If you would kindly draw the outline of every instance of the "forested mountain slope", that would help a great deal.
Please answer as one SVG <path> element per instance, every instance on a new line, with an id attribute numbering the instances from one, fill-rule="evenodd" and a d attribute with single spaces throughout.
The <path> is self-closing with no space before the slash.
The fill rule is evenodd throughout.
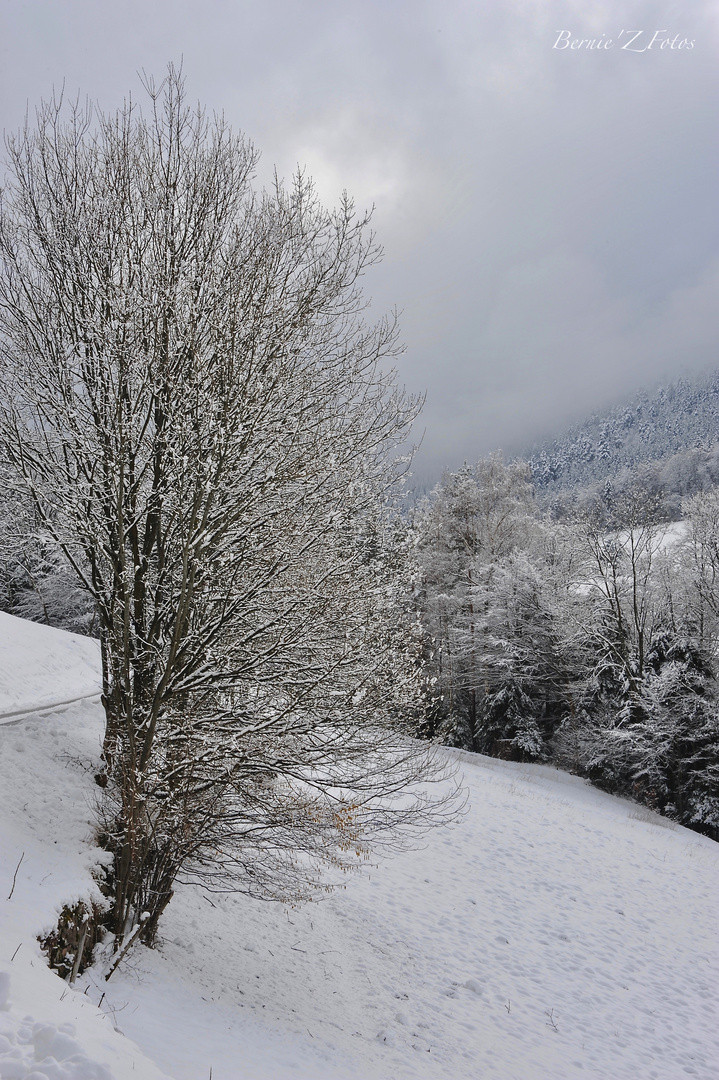
<path id="1" fill-rule="evenodd" d="M 689 495 L 713 486 L 719 481 L 719 370 L 692 380 L 682 379 L 653 391 L 641 391 L 633 398 L 568 429 L 565 433 L 531 448 L 527 453 L 534 484 L 540 494 L 559 493 L 568 489 L 590 487 L 629 471 L 652 465 L 662 486 L 679 495 Z"/>

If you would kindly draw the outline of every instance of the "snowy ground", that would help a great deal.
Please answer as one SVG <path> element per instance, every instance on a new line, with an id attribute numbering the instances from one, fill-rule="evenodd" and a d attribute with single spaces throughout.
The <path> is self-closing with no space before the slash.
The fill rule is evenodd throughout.
<path id="1" fill-rule="evenodd" d="M 99 669 L 100 659 L 98 642 L 83 636 L 65 633 L 0 612 L 0 724 L 12 722 L 27 709 L 36 709 L 49 703 L 68 702 L 100 693 L 101 683 Z"/>
<path id="2" fill-rule="evenodd" d="M 90 869 L 98 857 L 90 842 L 100 724 L 99 705 L 88 701 L 0 727 L 0 1076 L 5 1080 L 99 1080 L 169 1076 L 181 1080 L 221 1080 L 393 1080 L 406 1077 L 442 1080 L 575 1080 L 579 1077 L 675 1080 L 685 1076 L 714 1080 L 719 1074 L 717 915 L 719 911 L 719 845 L 548 768 L 520 766 L 457 753 L 470 797 L 468 813 L 454 827 L 431 834 L 423 850 L 404 853 L 369 869 L 322 902 L 295 909 L 179 888 L 162 922 L 162 946 L 153 953 L 139 948 L 107 984 L 91 973 L 71 989 L 45 968 L 35 940 L 66 902 L 94 894 Z M 8 640 L 3 616 L 0 639 L 6 645 L 0 663 L 11 662 L 14 702 L 65 700 L 88 688 L 82 661 L 74 668 L 69 659 L 74 638 L 24 624 Z M 11 711 L 2 695 L 10 675 L 0 672 L 0 713 Z M 6 900 L 22 852 L 12 899 Z"/>

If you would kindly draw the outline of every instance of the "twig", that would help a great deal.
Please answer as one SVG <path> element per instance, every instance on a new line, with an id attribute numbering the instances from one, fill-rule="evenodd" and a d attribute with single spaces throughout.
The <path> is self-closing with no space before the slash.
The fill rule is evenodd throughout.
<path id="1" fill-rule="evenodd" d="M 549 1018 L 546 1026 L 551 1026 L 555 1032 L 559 1030 L 554 1018 L 553 1014 L 554 1010 L 553 1009 L 549 1011 L 545 1011 L 545 1015 Z"/>
<path id="2" fill-rule="evenodd" d="M 11 958 L 11 962 L 13 962 L 15 957 L 17 954 L 20 948 L 21 948 L 22 942 L 21 942 L 16 949 Z"/>
<path id="3" fill-rule="evenodd" d="M 9 900 L 11 899 L 13 894 L 16 882 L 17 875 L 21 864 L 24 858 L 25 852 L 23 851 L 14 873 L 11 890 L 7 898 Z"/>
<path id="4" fill-rule="evenodd" d="M 138 937 L 144 925 L 146 919 L 140 921 L 129 936 L 126 942 L 119 952 L 113 964 L 105 977 L 105 981 L 108 981 L 111 976 L 117 968 L 119 964 L 127 953 Z"/>

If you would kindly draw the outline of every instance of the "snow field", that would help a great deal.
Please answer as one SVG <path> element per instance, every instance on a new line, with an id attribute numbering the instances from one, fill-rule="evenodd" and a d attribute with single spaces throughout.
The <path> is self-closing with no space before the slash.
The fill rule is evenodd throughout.
<path id="1" fill-rule="evenodd" d="M 64 903 L 99 896 L 91 872 L 103 855 L 91 845 L 96 768 L 102 719 L 100 705 L 85 702 L 0 728 L 0 1077 L 4 1080 L 119 1080 L 134 1078 L 188 1080 L 212 1080 L 465 1080 L 626 1080 L 714 1080 L 719 1074 L 717 899 L 719 895 L 719 846 L 625 801 L 612 798 L 554 769 L 516 765 L 447 750 L 465 773 L 469 810 L 454 826 L 429 834 L 422 849 L 407 851 L 347 879 L 346 889 L 299 909 L 204 893 L 195 886 L 181 884 L 161 923 L 159 950 L 136 949 L 108 983 L 91 970 L 72 989 L 46 968 L 35 937 L 53 925 Z M 51 700 L 55 688 L 35 674 L 25 688 L 25 701 Z M 22 660 L 16 655 L 14 677 L 20 689 Z M 41 659 L 49 638 L 34 646 Z M 36 656 L 27 669 L 38 672 Z"/>
<path id="2" fill-rule="evenodd" d="M 98 704 L 84 703 L 43 715 L 31 714 L 19 725 L 0 727 L 0 1079 L 5 1080 L 109 1080 L 130 1077 L 159 1080 L 163 1073 L 116 1030 L 113 1020 L 49 970 L 36 938 L 53 928 L 64 905 L 81 899 L 102 900 L 91 873 L 104 855 L 92 846 L 92 810 L 97 790 L 93 782 L 99 750 L 100 712 Z"/>
<path id="3" fill-rule="evenodd" d="M 345 891 L 296 911 L 235 898 L 204 897 L 196 888 L 180 887 L 163 924 L 164 943 L 158 953 L 137 955 L 110 992 L 115 1007 L 127 1008 L 123 1028 L 178 1080 L 202 1076 L 210 1063 L 215 1077 L 480 1078 L 488 1080 L 572 1080 L 579 1076 L 676 1080 L 682 1076 L 717 1077 L 719 1056 L 715 1003 L 719 969 L 715 928 L 719 859 L 715 844 L 555 771 L 460 755 L 470 794 L 470 812 L 454 828 L 433 833 L 424 850 L 404 853 L 349 882 Z M 247 1013 L 269 1025 L 267 1047 L 284 1047 L 287 1034 L 305 1038 L 320 1059 L 315 1066 L 267 1061 L 255 1042 L 248 1061 Z M 218 1005 L 232 1032 L 218 1044 L 210 1021 Z"/>
<path id="4" fill-rule="evenodd" d="M 0 724 L 15 721 L 21 713 L 72 701 L 83 697 L 99 695 L 101 686 L 99 643 L 93 639 L 57 630 L 0 612 Z"/>
<path id="5" fill-rule="evenodd" d="M 99 763 L 101 720 L 99 704 L 88 701 L 54 709 L 42 709 L 0 726 L 0 1079 L 5 1080 L 121 1080 L 132 1077 L 142 1080 L 161 1080 L 162 1072 L 114 1028 L 113 1020 L 48 969 L 36 937 L 52 929 L 64 905 L 81 899 L 102 900 L 91 873 L 104 857 L 92 844 L 93 810 L 98 790 L 92 779 Z M 98 643 L 0 614 L 0 714 L 98 691 Z"/>

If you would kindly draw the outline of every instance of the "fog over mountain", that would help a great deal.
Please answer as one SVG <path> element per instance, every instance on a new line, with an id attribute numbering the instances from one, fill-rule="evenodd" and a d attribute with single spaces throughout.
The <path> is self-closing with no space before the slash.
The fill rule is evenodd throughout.
<path id="1" fill-rule="evenodd" d="M 597 412 L 549 440 L 536 443 L 524 456 L 529 460 L 535 489 L 544 495 L 597 486 L 602 481 L 636 477 L 637 472 L 649 481 L 649 470 L 653 470 L 656 483 L 678 495 L 692 494 L 715 486 L 719 480 L 719 370 L 692 380 L 680 379 L 650 392 L 644 390 L 605 411 Z"/>

